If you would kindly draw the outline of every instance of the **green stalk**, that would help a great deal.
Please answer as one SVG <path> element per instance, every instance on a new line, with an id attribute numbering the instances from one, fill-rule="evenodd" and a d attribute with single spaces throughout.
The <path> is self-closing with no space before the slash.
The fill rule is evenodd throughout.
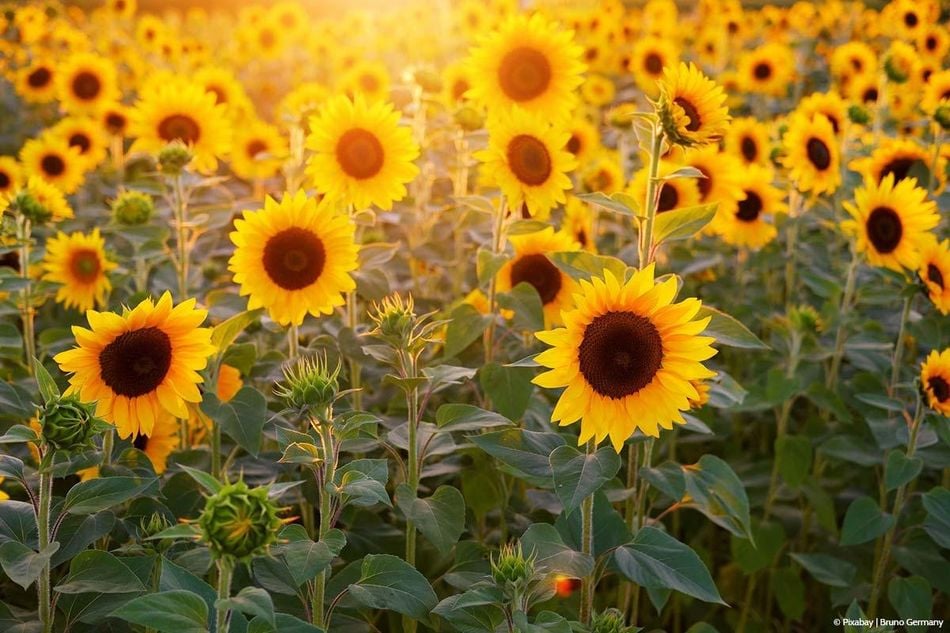
<path id="1" fill-rule="evenodd" d="M 845 322 L 850 311 L 855 291 L 856 279 L 859 262 L 859 255 L 852 248 L 852 258 L 847 273 L 846 281 L 839 312 L 839 321 L 836 334 L 836 338 L 829 371 L 826 377 L 826 387 L 833 389 L 837 382 L 844 350 L 846 335 Z"/>
<path id="2" fill-rule="evenodd" d="M 892 370 L 888 390 L 888 395 L 893 396 L 894 390 L 900 376 L 900 372 L 904 348 L 903 342 L 905 337 L 906 329 L 912 305 L 913 295 L 908 295 L 904 299 L 897 339 L 895 345 L 892 362 Z"/>
<path id="3" fill-rule="evenodd" d="M 884 574 L 888 565 L 895 536 L 906 498 L 908 485 L 906 483 L 897 488 L 892 514 L 895 519 L 894 523 L 885 535 L 880 555 L 875 562 L 873 574 L 872 587 L 868 610 L 868 618 L 876 617 L 878 603 L 883 587 Z M 918 394 L 915 413 L 910 425 L 908 445 L 905 454 L 908 460 L 913 457 L 916 449 L 917 439 L 923 416 L 923 404 L 921 398 Z"/>
<path id="4" fill-rule="evenodd" d="M 221 602 L 228 600 L 230 596 L 230 590 L 233 573 L 233 564 L 222 557 L 218 562 L 217 566 L 218 570 L 217 595 L 218 601 Z M 218 605 L 216 608 L 216 615 L 217 633 L 228 633 L 230 622 L 230 610 L 225 606 Z"/>
<path id="5" fill-rule="evenodd" d="M 18 232 L 18 238 L 21 243 L 19 253 L 20 274 L 24 284 L 22 295 L 21 316 L 23 327 L 24 351 L 26 359 L 26 366 L 30 376 L 36 375 L 34 364 L 36 356 L 34 318 L 34 312 L 31 294 L 31 280 L 29 274 L 29 270 L 31 247 L 31 220 L 21 217 L 17 224 Z"/>
<path id="6" fill-rule="evenodd" d="M 38 509 L 36 515 L 39 552 L 44 553 L 50 545 L 50 515 L 52 496 L 52 486 L 53 478 L 48 464 L 42 463 L 39 481 L 39 488 Z M 43 626 L 43 633 L 51 633 L 53 625 L 53 615 L 51 609 L 51 599 L 50 566 L 48 558 L 37 580 L 38 606 L 38 613 L 39 619 Z"/>
<path id="7" fill-rule="evenodd" d="M 593 515 L 594 493 L 584 499 L 581 505 L 581 524 L 582 528 L 581 539 L 582 552 L 589 556 L 593 556 Z M 586 626 L 590 624 L 593 604 L 594 590 L 594 576 L 596 572 L 593 571 L 582 579 L 580 602 L 580 622 Z M 596 441 L 592 439 L 587 442 L 586 451 L 588 455 L 592 455 L 596 450 Z"/>
<path id="8" fill-rule="evenodd" d="M 492 362 L 494 353 L 494 338 L 497 316 L 497 292 L 496 275 L 492 275 L 489 285 L 489 292 L 488 296 L 490 320 L 484 334 L 485 364 Z M 505 223 L 507 208 L 504 198 L 500 203 L 493 227 L 492 236 L 492 253 L 496 256 L 500 254 L 504 246 Z"/>
<path id="9" fill-rule="evenodd" d="M 334 441 L 332 425 L 332 414 L 328 413 L 326 421 L 320 425 L 319 431 L 322 444 L 324 458 L 323 471 L 323 489 L 319 490 L 320 508 L 320 515 L 318 540 L 325 540 L 327 534 L 332 527 L 333 517 L 333 512 L 330 493 L 326 490 L 326 486 L 333 481 L 336 468 L 336 446 Z M 325 629 L 328 624 L 325 617 L 324 603 L 325 599 L 326 584 L 330 571 L 327 567 L 316 577 L 311 598 L 311 615 L 315 626 Z"/>
<path id="10" fill-rule="evenodd" d="M 641 225 L 638 245 L 639 263 L 641 269 L 647 266 L 652 260 L 653 238 L 655 220 L 657 215 L 656 209 L 658 186 L 660 182 L 658 176 L 662 147 L 663 135 L 658 125 L 654 123 L 651 135 L 651 147 L 649 161 L 649 175 L 644 203 L 644 209 L 646 213 L 646 219 Z"/>

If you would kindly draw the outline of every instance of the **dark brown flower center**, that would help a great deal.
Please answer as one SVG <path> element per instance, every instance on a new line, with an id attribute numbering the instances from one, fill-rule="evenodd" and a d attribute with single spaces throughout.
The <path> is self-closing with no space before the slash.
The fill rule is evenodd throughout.
<path id="1" fill-rule="evenodd" d="M 685 115 L 689 121 L 686 126 L 686 130 L 692 132 L 699 130 L 702 124 L 702 121 L 697 108 L 689 101 L 681 97 L 674 98 L 674 103 L 680 106 L 683 110 Z"/>
<path id="2" fill-rule="evenodd" d="M 738 208 L 736 214 L 736 218 L 745 222 L 754 222 L 759 216 L 763 209 L 763 202 L 760 196 L 755 191 L 746 191 L 746 198 L 738 202 Z"/>
<path id="3" fill-rule="evenodd" d="M 360 128 L 353 128 L 345 132 L 340 138 L 336 146 L 336 155 L 339 165 L 346 174 L 354 178 L 361 180 L 370 178 L 379 173 L 383 166 L 385 158 L 384 148 L 376 136 L 370 131 Z"/>
<path id="4" fill-rule="evenodd" d="M 97 75 L 88 71 L 81 71 L 73 78 L 72 85 L 73 94 L 78 98 L 86 101 L 95 99 L 100 94 L 102 87 L 101 81 Z"/>
<path id="5" fill-rule="evenodd" d="M 503 92 L 511 99 L 518 102 L 529 101 L 543 94 L 548 88 L 552 79 L 552 71 L 549 60 L 542 52 L 530 47 L 519 47 L 510 51 L 503 57 L 498 70 L 498 81 Z"/>
<path id="6" fill-rule="evenodd" d="M 879 253 L 888 254 L 895 250 L 901 241 L 903 230 L 900 217 L 894 209 L 887 207 L 877 207 L 871 211 L 866 222 L 866 228 L 868 239 Z"/>
<path id="7" fill-rule="evenodd" d="M 754 66 L 753 73 L 755 78 L 759 80 L 765 80 L 772 76 L 772 68 L 770 64 L 765 62 L 759 62 Z"/>
<path id="8" fill-rule="evenodd" d="M 740 145 L 740 151 L 747 162 L 753 162 L 757 159 L 758 153 L 758 146 L 755 140 L 748 136 L 742 138 Z"/>
<path id="9" fill-rule="evenodd" d="M 56 154 L 46 154 L 41 160 L 41 168 L 45 174 L 54 178 L 60 176 L 65 172 L 66 164 L 62 157 Z"/>
<path id="10" fill-rule="evenodd" d="M 672 210 L 677 206 L 679 199 L 679 193 L 675 186 L 668 183 L 664 183 L 661 188 L 658 198 L 657 207 L 657 213 L 660 213 Z"/>
<path id="11" fill-rule="evenodd" d="M 118 395 L 133 398 L 151 393 L 162 383 L 172 363 L 172 345 L 169 336 L 158 327 L 146 327 L 121 334 L 105 347 L 99 354 L 100 375 L 104 383 Z"/>
<path id="12" fill-rule="evenodd" d="M 934 396 L 939 402 L 943 403 L 950 399 L 950 385 L 942 376 L 932 376 L 928 378 L 928 385 Z"/>
<path id="13" fill-rule="evenodd" d="M 316 234 L 309 230 L 297 227 L 284 230 L 269 238 L 265 246 L 263 256 L 263 266 L 271 280 L 280 287 L 286 290 L 299 290 L 312 284 L 318 279 L 324 268 L 326 261 L 326 252 L 323 243 Z"/>
<path id="14" fill-rule="evenodd" d="M 941 288 L 941 290 L 944 289 L 944 279 L 941 271 L 934 263 L 928 263 L 927 268 L 927 279 Z"/>
<path id="15" fill-rule="evenodd" d="M 650 75 L 658 75 L 662 72 L 663 66 L 662 58 L 657 53 L 648 53 L 644 59 L 644 67 Z"/>
<path id="16" fill-rule="evenodd" d="M 52 73 L 48 68 L 40 67 L 29 73 L 27 77 L 27 82 L 30 87 L 35 88 L 42 88 L 48 85 L 52 78 Z"/>
<path id="17" fill-rule="evenodd" d="M 90 249 L 81 249 L 73 252 L 71 257 L 69 266 L 73 276 L 82 283 L 88 284 L 97 280 L 101 267 L 100 259 L 97 251 Z"/>
<path id="18" fill-rule="evenodd" d="M 158 126 L 158 134 L 164 140 L 169 142 L 175 140 L 179 140 L 185 143 L 194 143 L 200 139 L 201 129 L 196 120 L 190 116 L 185 114 L 173 114 L 162 119 Z"/>
<path id="19" fill-rule="evenodd" d="M 609 312 L 595 318 L 586 327 L 578 350 L 579 368 L 586 381 L 597 394 L 613 399 L 620 399 L 638 392 L 653 380 L 661 366 L 663 355 L 662 339 L 655 325 L 647 318 L 631 312 Z"/>
<path id="20" fill-rule="evenodd" d="M 828 146 L 820 139 L 812 137 L 806 142 L 806 149 L 807 157 L 814 167 L 820 171 L 826 170 L 831 165 L 831 155 Z"/>
<path id="21" fill-rule="evenodd" d="M 547 149 L 543 142 L 531 135 L 522 134 L 514 137 L 509 143 L 507 149 L 507 162 L 512 173 L 523 183 L 530 186 L 536 186 L 545 183 L 551 175 L 552 169 L 551 159 Z"/>
<path id="22" fill-rule="evenodd" d="M 78 132 L 71 135 L 67 141 L 70 146 L 79 148 L 81 154 L 87 153 L 91 147 L 91 140 L 88 135 L 82 132 Z"/>
<path id="23" fill-rule="evenodd" d="M 543 254 L 530 254 L 518 258 L 511 267 L 510 282 L 512 287 L 522 282 L 527 282 L 535 288 L 543 304 L 546 305 L 554 300 L 557 296 L 562 284 L 561 274 L 558 268 Z"/>

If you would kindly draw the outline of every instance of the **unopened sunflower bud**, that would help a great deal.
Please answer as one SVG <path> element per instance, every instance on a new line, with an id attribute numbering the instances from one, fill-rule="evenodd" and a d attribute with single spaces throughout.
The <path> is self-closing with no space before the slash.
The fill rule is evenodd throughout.
<path id="1" fill-rule="evenodd" d="M 305 357 L 298 360 L 292 365 L 284 370 L 285 380 L 277 386 L 275 393 L 286 401 L 289 406 L 295 409 L 308 409 L 320 412 L 330 407 L 336 398 L 339 390 L 338 379 L 341 365 L 337 364 L 331 371 L 326 357 Z"/>
<path id="2" fill-rule="evenodd" d="M 520 588 L 524 587 L 534 574 L 534 556 L 525 557 L 520 544 L 509 544 L 502 547 L 497 559 L 492 556 L 491 565 L 491 574 L 495 583 L 501 587 Z"/>
<path id="3" fill-rule="evenodd" d="M 126 226 L 138 226 L 147 223 L 150 219 L 154 211 L 154 202 L 148 194 L 139 191 L 130 190 L 120 193 L 111 205 L 113 220 L 118 224 Z"/>
<path id="4" fill-rule="evenodd" d="M 950 105 L 942 104 L 935 109 L 934 119 L 943 130 L 950 130 Z"/>
<path id="5" fill-rule="evenodd" d="M 454 112 L 454 121 L 464 130 L 470 132 L 481 129 L 484 124 L 484 116 L 476 108 L 466 105 L 465 104 Z"/>
<path id="6" fill-rule="evenodd" d="M 96 432 L 96 423 L 90 407 L 82 403 L 75 396 L 67 396 L 53 399 L 46 403 L 39 417 L 41 429 L 41 436 L 44 443 L 58 451 L 74 452 L 92 446 L 92 440 Z"/>
<path id="7" fill-rule="evenodd" d="M 862 125 L 866 125 L 870 122 L 871 118 L 870 112 L 863 105 L 855 104 L 848 107 L 848 116 L 850 121 L 856 124 Z"/>
<path id="8" fill-rule="evenodd" d="M 224 486 L 207 500 L 198 522 L 201 529 L 201 540 L 208 545 L 214 558 L 248 563 L 252 557 L 265 554 L 271 544 L 275 543 L 279 531 L 283 523 L 279 517 L 280 508 L 268 497 L 268 487 L 249 488 L 243 480 Z"/>
<path id="9" fill-rule="evenodd" d="M 591 624 L 591 633 L 627 633 L 632 630 L 631 627 L 626 627 L 623 613 L 619 609 L 611 608 L 595 615 Z"/>
<path id="10" fill-rule="evenodd" d="M 185 167 L 192 160 L 193 155 L 190 149 L 181 141 L 175 140 L 168 144 L 159 152 L 158 159 L 160 169 L 162 173 L 172 176 L 179 175 Z"/>

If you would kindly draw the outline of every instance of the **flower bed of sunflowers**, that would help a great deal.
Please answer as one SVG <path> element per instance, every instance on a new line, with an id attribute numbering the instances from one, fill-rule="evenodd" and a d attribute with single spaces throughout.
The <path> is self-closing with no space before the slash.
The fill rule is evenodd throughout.
<path id="1" fill-rule="evenodd" d="M 0 630 L 9 632 L 292 633 L 423 632 L 577 633 L 927 630 L 950 615 L 950 327 L 950 250 L 946 221 L 950 112 L 948 7 L 933 0 L 896 0 L 878 8 L 838 1 L 750 9 L 733 0 L 549 2 L 526 10 L 513 0 L 411 0 L 372 11 L 340 7 L 332 15 L 295 1 L 156 14 L 122 0 L 85 10 L 43 0 L 0 4 Z"/>

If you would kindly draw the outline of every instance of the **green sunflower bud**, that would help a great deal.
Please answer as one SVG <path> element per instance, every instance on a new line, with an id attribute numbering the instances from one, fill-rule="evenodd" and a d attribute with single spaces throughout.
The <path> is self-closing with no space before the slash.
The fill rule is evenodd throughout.
<path id="1" fill-rule="evenodd" d="M 871 120 L 870 112 L 863 105 L 855 104 L 848 107 L 848 114 L 849 120 L 856 124 L 867 125 Z"/>
<path id="2" fill-rule="evenodd" d="M 484 124 L 484 117 L 481 112 L 470 106 L 464 105 L 455 111 L 454 116 L 455 121 L 463 130 L 471 132 L 481 129 Z"/>
<path id="3" fill-rule="evenodd" d="M 497 560 L 492 556 L 491 565 L 491 573 L 493 579 L 498 586 L 520 589 L 526 585 L 534 575 L 534 565 L 535 559 L 533 555 L 526 558 L 520 545 L 508 544 L 500 550 Z"/>
<path id="4" fill-rule="evenodd" d="M 159 152 L 158 159 L 161 172 L 171 176 L 179 175 L 185 167 L 191 160 L 193 156 L 192 152 L 186 145 L 179 141 L 175 140 L 167 145 Z"/>
<path id="5" fill-rule="evenodd" d="M 92 446 L 92 440 L 97 431 L 96 419 L 92 414 L 91 408 L 79 401 L 76 397 L 69 396 L 53 399 L 46 403 L 39 417 L 41 428 L 41 435 L 44 442 L 55 450 L 73 452 Z"/>
<path id="6" fill-rule="evenodd" d="M 938 106 L 934 114 L 934 119 L 943 130 L 950 130 L 950 105 L 944 104 Z"/>
<path id="7" fill-rule="evenodd" d="M 611 608 L 595 615 L 591 624 L 591 633 L 627 633 L 633 629 L 625 625 L 624 616 L 619 609 Z"/>
<path id="8" fill-rule="evenodd" d="M 129 190 L 122 192 L 111 204 L 113 220 L 118 224 L 129 226 L 136 226 L 146 224 L 150 219 L 154 211 L 154 203 L 150 195 L 142 192 Z"/>
<path id="9" fill-rule="evenodd" d="M 214 558 L 249 562 L 252 557 L 264 554 L 272 543 L 276 541 L 282 522 L 278 515 L 281 509 L 268 497 L 268 487 L 249 488 L 245 482 L 239 481 L 224 486 L 207 500 L 198 522 L 202 533 L 202 541 L 208 544 Z"/>
<path id="10" fill-rule="evenodd" d="M 304 357 L 299 359 L 292 365 L 284 370 L 285 381 L 277 386 L 275 391 L 277 395 L 285 400 L 289 406 L 295 409 L 309 409 L 317 411 L 325 410 L 332 405 L 339 391 L 338 379 L 340 371 L 339 363 L 331 370 L 325 356 L 323 357 Z"/>

